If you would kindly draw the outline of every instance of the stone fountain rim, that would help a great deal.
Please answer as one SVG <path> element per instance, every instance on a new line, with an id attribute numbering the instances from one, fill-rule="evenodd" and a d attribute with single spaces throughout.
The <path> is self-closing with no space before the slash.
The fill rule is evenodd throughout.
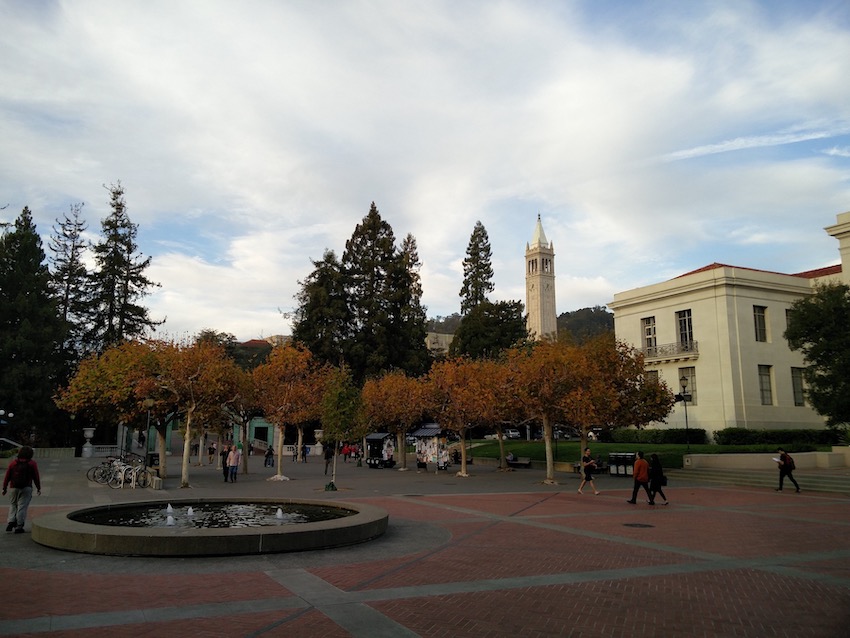
<path id="1" fill-rule="evenodd" d="M 95 554 L 129 556 L 217 556 L 274 553 L 327 549 L 369 541 L 382 535 L 387 530 L 388 514 L 381 508 L 366 504 L 314 499 L 266 498 L 210 498 L 199 498 L 116 503 L 45 514 L 32 519 L 32 539 L 42 545 L 66 551 Z M 100 525 L 71 520 L 68 516 L 88 511 L 161 505 L 164 509 L 169 502 L 175 509 L 214 503 L 229 504 L 313 505 L 351 510 L 354 514 L 336 519 L 279 526 L 192 529 L 171 527 L 150 528 Z"/>

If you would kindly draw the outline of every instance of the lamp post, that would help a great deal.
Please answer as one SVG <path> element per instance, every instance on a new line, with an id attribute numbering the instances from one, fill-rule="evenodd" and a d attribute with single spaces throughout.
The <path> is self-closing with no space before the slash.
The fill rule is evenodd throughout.
<path id="1" fill-rule="evenodd" d="M 689 442 L 689 430 L 688 423 L 687 402 L 690 397 L 687 393 L 687 388 L 689 381 L 687 376 L 683 375 L 680 379 L 680 383 L 682 390 L 682 394 L 681 394 L 684 407 L 687 452 L 690 453 Z"/>

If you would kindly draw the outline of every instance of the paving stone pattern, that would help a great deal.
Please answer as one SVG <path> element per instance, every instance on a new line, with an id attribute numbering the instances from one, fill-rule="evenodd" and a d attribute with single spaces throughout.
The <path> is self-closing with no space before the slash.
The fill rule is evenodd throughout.
<path id="1" fill-rule="evenodd" d="M 628 478 L 598 477 L 599 496 L 577 494 L 578 476 L 558 475 L 559 485 L 544 485 L 541 471 L 500 472 L 490 467 L 470 468 L 472 477 L 372 469 L 351 463 L 338 466 L 337 492 L 324 492 L 323 463 L 286 464 L 281 468 L 291 481 L 270 481 L 260 458 L 251 458 L 251 471 L 235 484 L 224 484 L 213 466 L 192 467 L 192 488 L 181 490 L 177 478 L 167 478 L 164 490 L 115 490 L 85 481 L 85 471 L 92 462 L 81 459 L 46 459 L 40 463 L 44 495 L 34 498 L 30 518 L 52 511 L 114 502 L 227 496 L 314 498 L 371 503 L 390 512 L 388 534 L 371 543 L 321 552 L 234 557 L 160 559 L 72 554 L 38 546 L 28 535 L 4 534 L 0 540 L 0 636 L 240 636 L 405 637 L 567 636 L 573 638 L 662 636 L 827 638 L 850 636 L 850 498 L 845 494 L 803 493 L 685 483 L 669 487 L 670 506 L 625 503 L 632 490 Z"/>

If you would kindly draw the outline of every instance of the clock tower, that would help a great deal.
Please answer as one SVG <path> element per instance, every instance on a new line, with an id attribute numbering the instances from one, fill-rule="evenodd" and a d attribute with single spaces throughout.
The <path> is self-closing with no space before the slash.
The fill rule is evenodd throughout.
<path id="1" fill-rule="evenodd" d="M 526 245 L 526 295 L 527 327 L 530 337 L 537 340 L 557 337 L 557 328 L 555 296 L 554 245 L 546 239 L 539 213 L 537 223 L 531 243 Z"/>

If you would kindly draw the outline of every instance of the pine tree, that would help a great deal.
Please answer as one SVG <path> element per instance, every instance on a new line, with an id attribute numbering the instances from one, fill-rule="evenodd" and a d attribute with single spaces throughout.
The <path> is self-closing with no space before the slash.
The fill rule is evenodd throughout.
<path id="1" fill-rule="evenodd" d="M 463 264 L 464 277 L 462 287 L 460 291 L 461 303 L 461 314 L 465 315 L 478 305 L 488 300 L 486 296 L 494 290 L 492 262 L 492 254 L 487 231 L 481 222 L 477 221 L 470 238 Z"/>
<path id="2" fill-rule="evenodd" d="M 111 214 L 102 221 L 102 241 L 93 247 L 96 265 L 93 279 L 94 319 L 86 338 L 100 350 L 119 343 L 128 338 L 140 336 L 164 323 L 150 319 L 147 308 L 136 303 L 149 293 L 150 288 L 158 286 L 143 274 L 152 261 L 150 257 L 144 258 L 139 254 L 136 242 L 138 227 L 132 223 L 127 213 L 123 187 L 119 183 L 109 186 Z"/>
<path id="3" fill-rule="evenodd" d="M 494 359 L 500 356 L 502 352 L 523 342 L 528 338 L 522 303 L 518 301 L 505 301 L 493 303 L 486 301 L 476 306 L 464 316 L 450 346 L 449 354 L 453 356 L 465 355 L 475 359 L 483 358 Z"/>
<path id="4" fill-rule="evenodd" d="M 81 215 L 83 203 L 71 205 L 70 214 L 66 214 L 62 220 L 57 219 L 48 245 L 52 253 L 52 286 L 57 298 L 59 313 L 69 329 L 65 347 L 75 353 L 77 360 L 81 359 L 85 351 L 83 339 L 91 318 L 91 291 L 89 274 L 84 262 L 84 257 L 87 246 L 84 236 L 87 226 Z"/>
<path id="5" fill-rule="evenodd" d="M 299 282 L 301 289 L 296 296 L 298 306 L 294 314 L 292 335 L 294 340 L 305 346 L 318 361 L 338 366 L 344 358 L 345 343 L 351 336 L 351 322 L 342 274 L 342 267 L 334 252 L 330 250 L 326 250 L 321 261 L 313 261 L 314 270 L 303 282 Z"/>
<path id="6" fill-rule="evenodd" d="M 62 434 L 53 430 L 58 422 L 57 411 L 52 398 L 63 379 L 64 363 L 62 344 L 65 338 L 65 325 L 59 313 L 57 302 L 50 285 L 50 276 L 41 242 L 29 209 L 25 207 L 11 230 L 5 232 L 0 239 L 0 362 L 0 408 L 15 414 L 4 433 L 6 437 L 23 442 L 46 445 Z"/>
<path id="7" fill-rule="evenodd" d="M 422 304 L 423 291 L 420 272 L 421 266 L 415 237 L 409 233 L 402 242 L 401 251 L 401 261 L 404 277 L 400 283 L 400 290 L 403 302 L 400 308 L 400 341 L 399 346 L 406 355 L 399 367 L 413 377 L 427 372 L 431 362 L 431 356 L 426 343 L 427 310 Z"/>

